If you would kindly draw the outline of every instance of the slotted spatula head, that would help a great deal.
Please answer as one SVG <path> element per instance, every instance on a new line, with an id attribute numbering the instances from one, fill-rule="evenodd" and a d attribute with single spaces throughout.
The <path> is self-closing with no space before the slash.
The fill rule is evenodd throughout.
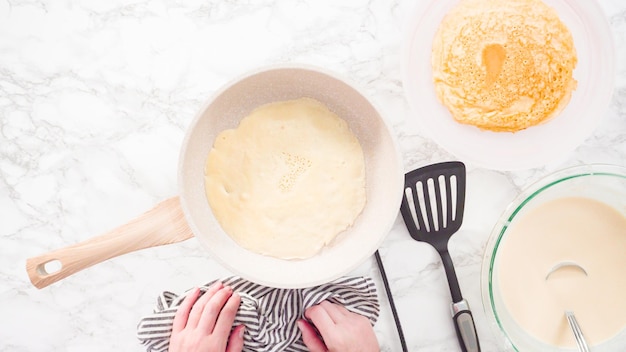
<path id="1" fill-rule="evenodd" d="M 404 195 L 401 205 L 401 212 L 405 223 L 410 234 L 413 239 L 431 244 L 438 252 L 441 257 L 450 290 L 452 301 L 451 310 L 457 335 L 462 352 L 481 352 L 473 318 L 467 302 L 462 296 L 452 260 L 447 248 L 449 238 L 461 227 L 464 210 L 466 175 L 465 165 L 460 162 L 444 162 L 423 167 L 410 172 L 405 177 Z"/>
<path id="2" fill-rule="evenodd" d="M 429 165 L 412 171 L 405 175 L 405 190 L 401 206 L 401 211 L 403 218 L 411 237 L 416 240 L 429 243 L 439 250 L 446 250 L 448 239 L 461 227 L 464 210 L 466 175 L 465 165 L 461 162 L 454 161 Z"/>

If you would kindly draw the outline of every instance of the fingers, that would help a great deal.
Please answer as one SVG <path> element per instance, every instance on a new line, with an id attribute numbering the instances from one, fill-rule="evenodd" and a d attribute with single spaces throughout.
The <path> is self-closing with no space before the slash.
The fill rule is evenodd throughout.
<path id="1" fill-rule="evenodd" d="M 309 308 L 305 311 L 305 316 L 312 321 L 315 326 L 324 337 L 328 336 L 332 334 L 335 326 L 334 322 L 326 310 L 324 306 L 320 305 L 316 305 Z"/>
<path id="2" fill-rule="evenodd" d="M 319 337 L 312 326 L 306 321 L 301 319 L 297 321 L 297 325 L 302 333 L 303 341 L 304 343 L 311 352 L 326 352 L 328 351 L 323 341 Z"/>
<path id="3" fill-rule="evenodd" d="M 227 336 L 231 329 L 235 319 L 241 300 L 240 296 L 236 293 L 232 293 L 228 299 L 219 313 L 219 316 L 212 331 L 213 334 L 217 334 L 219 336 Z M 204 312 L 203 314 L 203 320 L 204 318 Z M 205 307 L 205 311 L 207 310 Z"/>
<path id="4" fill-rule="evenodd" d="M 349 316 L 349 311 L 344 307 L 343 306 L 331 303 L 328 301 L 324 301 L 320 303 L 320 306 L 322 306 L 333 321 L 335 323 L 337 323 L 344 319 L 348 314 Z"/>
<path id="5" fill-rule="evenodd" d="M 173 322 L 173 332 L 178 333 L 184 329 L 187 323 L 191 309 L 194 304 L 197 300 L 200 291 L 199 288 L 195 288 L 189 292 L 177 310 Z"/>
<path id="6" fill-rule="evenodd" d="M 221 282 L 216 282 L 208 288 L 206 292 L 201 296 L 193 306 L 190 313 L 188 318 L 187 325 L 191 328 L 196 328 L 200 321 L 204 308 L 207 303 L 213 296 L 216 292 L 220 290 L 223 286 Z"/>
<path id="7" fill-rule="evenodd" d="M 241 325 L 232 329 L 241 300 L 239 294 L 234 293 L 232 288 L 218 282 L 210 286 L 202 296 L 198 288 L 193 289 L 183 300 L 175 315 L 170 340 L 170 351 L 196 351 L 204 350 L 232 352 L 242 352 L 244 341 L 243 336 L 245 327 Z"/>
<path id="8" fill-rule="evenodd" d="M 317 315 L 317 318 L 321 318 L 326 319 L 322 316 L 326 314 L 335 325 L 351 313 L 343 306 L 331 303 L 325 300 L 315 306 L 308 308 L 312 311 L 309 314 Z M 313 318 L 308 316 L 306 311 L 305 316 L 313 321 Z M 317 322 L 314 322 L 317 327 Z"/>
<path id="9" fill-rule="evenodd" d="M 208 301 L 204 306 L 202 314 L 200 320 L 197 327 L 209 333 L 212 333 L 217 321 L 221 316 L 221 312 L 227 301 L 233 293 L 232 287 L 221 287 Z M 230 329 L 226 330 L 230 332 Z"/>
<path id="10" fill-rule="evenodd" d="M 243 349 L 244 340 L 243 338 L 245 327 L 244 325 L 239 325 L 231 332 L 228 341 L 227 347 L 225 352 L 241 352 Z"/>

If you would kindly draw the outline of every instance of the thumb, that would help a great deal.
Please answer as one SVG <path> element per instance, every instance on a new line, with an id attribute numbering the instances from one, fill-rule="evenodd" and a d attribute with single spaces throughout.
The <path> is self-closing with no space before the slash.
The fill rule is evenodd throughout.
<path id="1" fill-rule="evenodd" d="M 296 322 L 298 327 L 302 333 L 303 341 L 304 343 L 311 352 L 327 352 L 328 350 L 324 343 L 317 334 L 312 326 L 306 321 L 301 319 Z"/>
<path id="2" fill-rule="evenodd" d="M 244 340 L 243 337 L 245 326 L 243 325 L 238 325 L 230 334 L 225 352 L 241 352 L 243 349 Z"/>

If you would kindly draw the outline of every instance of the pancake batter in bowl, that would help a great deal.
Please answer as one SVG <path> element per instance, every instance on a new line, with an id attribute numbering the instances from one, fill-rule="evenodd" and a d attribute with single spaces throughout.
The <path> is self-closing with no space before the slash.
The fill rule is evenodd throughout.
<path id="1" fill-rule="evenodd" d="M 626 255 L 626 218 L 613 207 L 593 199 L 572 197 L 553 200 L 540 205 L 514 220 L 500 246 L 497 262 L 499 289 L 507 311 L 524 331 L 550 346 L 575 347 L 575 341 L 564 314 L 567 309 L 574 312 L 588 343 L 596 345 L 613 337 L 626 327 Z M 567 265 L 552 271 L 560 263 L 575 263 L 583 269 Z"/>
<path id="2" fill-rule="evenodd" d="M 436 94 L 441 103 L 446 106 L 456 121 L 476 126 L 484 130 L 516 132 L 541 123 L 556 115 L 566 106 L 577 83 L 573 77 L 573 71 L 577 63 L 576 51 L 570 31 L 560 19 L 555 11 L 540 0 L 462 0 L 444 18 L 434 38 L 432 52 L 432 68 Z"/>
<path id="3" fill-rule="evenodd" d="M 364 156 L 361 146 L 345 121 L 339 117 L 318 101 L 308 98 L 272 103 L 259 107 L 241 121 L 237 129 L 225 130 L 219 134 L 208 157 L 205 169 L 205 186 L 207 198 L 216 218 L 226 233 L 243 247 L 258 253 L 284 259 L 306 258 L 314 255 L 352 224 L 363 209 L 366 201 Z"/>

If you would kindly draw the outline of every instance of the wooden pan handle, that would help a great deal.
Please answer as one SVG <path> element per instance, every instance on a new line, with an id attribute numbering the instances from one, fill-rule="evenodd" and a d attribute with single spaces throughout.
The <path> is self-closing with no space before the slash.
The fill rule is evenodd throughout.
<path id="1" fill-rule="evenodd" d="M 159 203 L 152 209 L 131 221 L 108 232 L 79 243 L 38 256 L 27 259 L 26 264 L 26 269 L 30 279 L 34 286 L 40 289 L 93 265 L 120 255 L 146 248 L 179 242 L 192 238 L 193 234 L 186 221 L 180 205 L 179 197 L 173 197 Z M 47 266 L 55 266 L 54 270 L 48 270 Z"/>

